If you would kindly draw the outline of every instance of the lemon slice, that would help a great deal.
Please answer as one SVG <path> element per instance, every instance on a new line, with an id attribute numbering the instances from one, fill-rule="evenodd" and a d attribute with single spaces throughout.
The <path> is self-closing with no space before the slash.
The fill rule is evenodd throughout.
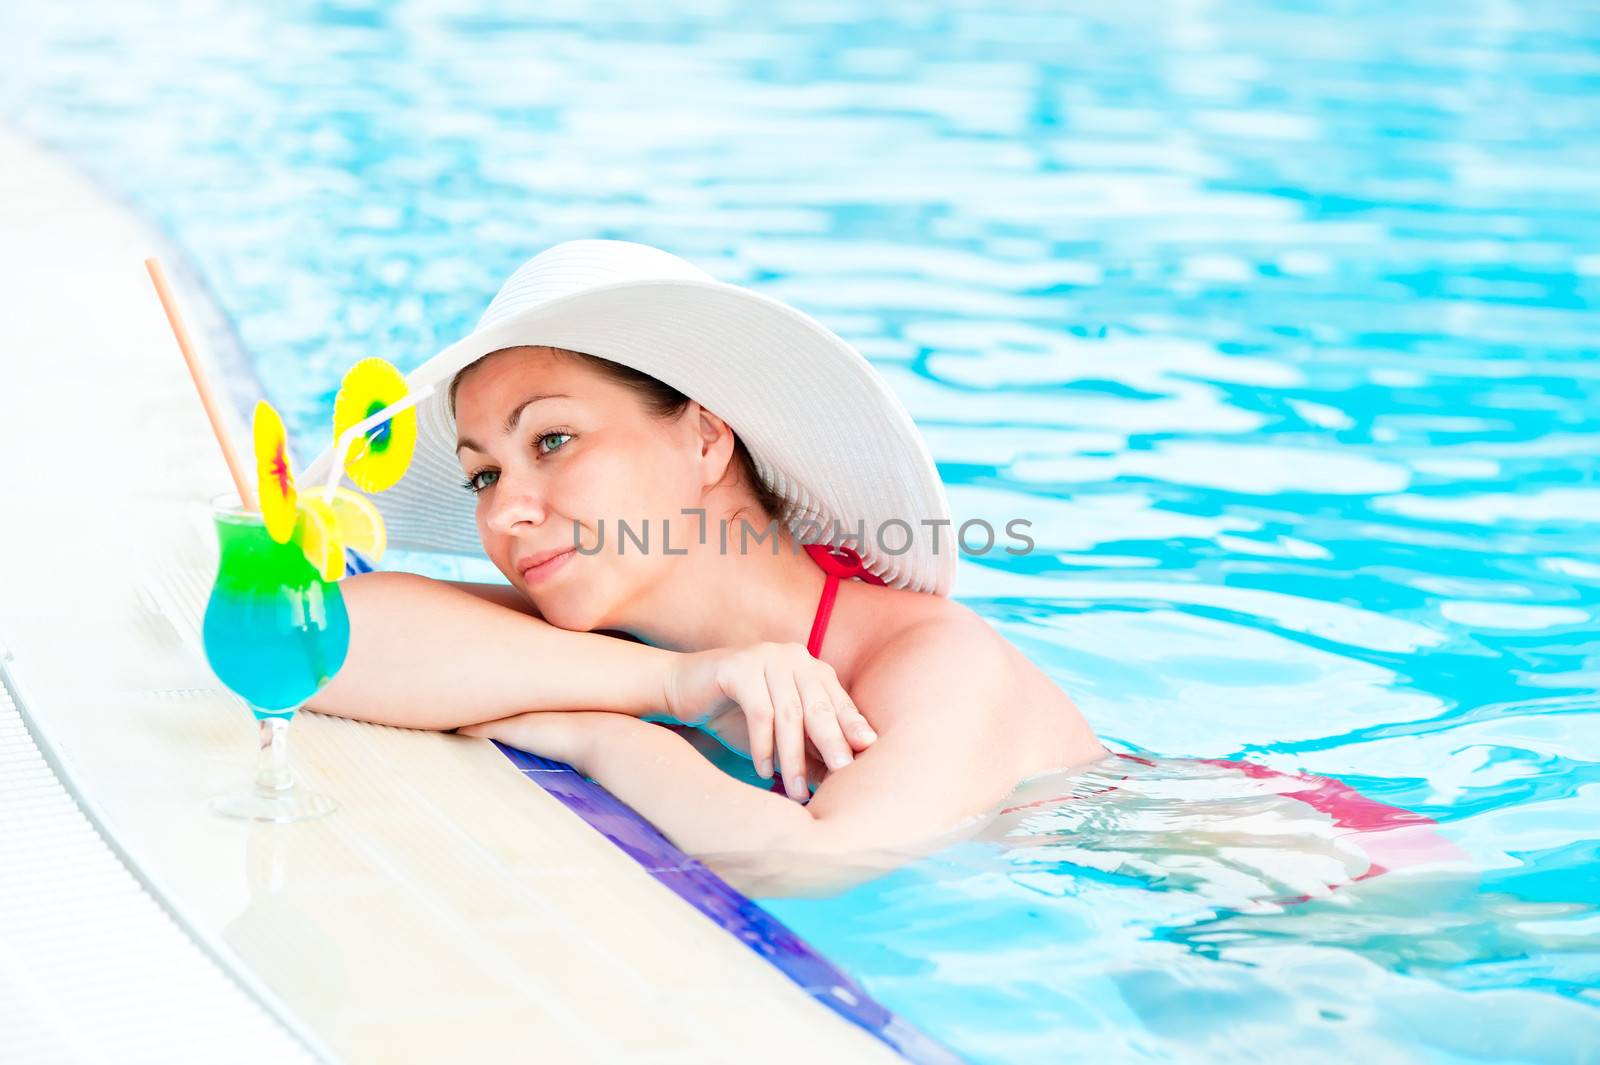
<path id="1" fill-rule="evenodd" d="M 302 495 L 299 501 L 297 530 L 300 534 L 300 546 L 307 560 L 324 581 L 335 581 L 344 576 L 346 568 L 343 545 L 339 532 L 339 521 L 332 505 L 315 495 Z"/>
<path id="2" fill-rule="evenodd" d="M 341 486 L 336 488 L 331 507 L 336 520 L 337 533 L 344 546 L 361 552 L 374 562 L 378 561 L 386 550 L 387 540 L 385 523 L 377 507 L 364 495 Z"/>

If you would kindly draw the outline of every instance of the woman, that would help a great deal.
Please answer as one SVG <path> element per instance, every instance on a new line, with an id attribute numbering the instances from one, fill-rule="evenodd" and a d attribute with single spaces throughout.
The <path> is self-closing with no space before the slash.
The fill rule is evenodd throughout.
<path id="1" fill-rule="evenodd" d="M 418 454 L 404 482 L 377 500 L 398 543 L 487 553 L 510 587 L 434 581 L 399 573 L 363 574 L 343 582 L 354 634 L 347 663 L 311 706 L 324 712 L 487 737 L 574 765 L 643 814 L 687 853 L 737 862 L 754 855 L 801 864 L 873 852 L 916 853 L 992 810 L 1025 777 L 1086 764 L 1107 754 L 1067 695 L 975 613 L 950 599 L 957 551 L 938 474 L 908 414 L 867 361 L 827 329 L 785 305 L 715 279 L 659 249 L 616 241 L 569 241 L 534 257 L 506 283 L 473 334 L 415 371 L 411 386 L 434 391 L 418 407 Z M 652 714 L 704 725 L 729 747 L 754 759 L 759 776 L 781 775 L 787 798 L 735 779 L 686 736 L 639 718 Z"/>

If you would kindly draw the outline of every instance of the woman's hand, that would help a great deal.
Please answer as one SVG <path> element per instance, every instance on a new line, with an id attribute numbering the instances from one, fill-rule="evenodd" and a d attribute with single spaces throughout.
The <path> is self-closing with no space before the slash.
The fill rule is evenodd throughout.
<path id="1" fill-rule="evenodd" d="M 775 756 L 789 797 L 804 803 L 810 795 L 806 782 L 806 741 L 808 737 L 830 771 L 840 769 L 878 737 L 839 683 L 833 667 L 812 657 L 800 644 L 767 642 L 740 648 L 720 648 L 679 655 L 669 671 L 664 696 L 667 714 L 682 724 L 703 726 L 737 749 L 741 723 L 750 755 L 761 777 L 772 778 Z"/>

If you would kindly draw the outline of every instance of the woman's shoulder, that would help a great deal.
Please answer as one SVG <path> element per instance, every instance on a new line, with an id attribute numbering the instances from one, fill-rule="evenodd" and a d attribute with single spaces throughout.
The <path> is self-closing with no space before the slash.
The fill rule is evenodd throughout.
<path id="1" fill-rule="evenodd" d="M 903 718 L 992 744 L 1003 734 L 1016 756 L 1018 771 L 1024 773 L 1082 763 L 1105 752 L 1071 697 L 985 618 L 963 604 L 940 597 L 931 603 L 912 601 L 901 606 L 902 615 L 865 654 L 848 689 L 879 731 Z"/>
<path id="2" fill-rule="evenodd" d="M 866 641 L 861 667 L 875 666 L 879 668 L 911 658 L 923 661 L 956 649 L 966 652 L 956 660 L 979 660 L 997 653 L 1005 644 L 1004 639 L 990 623 L 970 607 L 946 597 L 898 589 L 872 587 L 861 589 L 872 597 L 866 612 L 871 638 Z"/>
<path id="3" fill-rule="evenodd" d="M 928 695 L 947 695 L 940 703 L 978 698 L 988 705 L 998 705 L 1007 697 L 1011 670 L 1004 639 L 989 622 L 967 606 L 945 598 L 918 593 L 890 590 L 879 605 L 885 609 L 853 672 L 852 696 L 890 711 L 896 706 L 925 705 Z"/>

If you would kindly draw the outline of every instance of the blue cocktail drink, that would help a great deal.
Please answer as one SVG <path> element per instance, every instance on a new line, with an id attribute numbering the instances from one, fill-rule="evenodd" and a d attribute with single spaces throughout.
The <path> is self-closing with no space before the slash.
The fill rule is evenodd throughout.
<path id="1" fill-rule="evenodd" d="M 332 799 L 297 786 L 287 762 L 286 733 L 292 714 L 335 675 L 344 662 L 349 646 L 349 621 L 337 582 L 323 580 L 303 555 L 298 533 L 285 544 L 273 541 L 259 513 L 243 509 L 232 492 L 211 500 L 211 513 L 220 548 L 218 572 L 203 622 L 203 643 L 209 663 L 220 681 L 249 704 L 260 724 L 261 761 L 253 790 L 212 800 L 213 808 L 225 814 L 261 820 L 290 821 L 323 814 L 337 808 Z"/>

